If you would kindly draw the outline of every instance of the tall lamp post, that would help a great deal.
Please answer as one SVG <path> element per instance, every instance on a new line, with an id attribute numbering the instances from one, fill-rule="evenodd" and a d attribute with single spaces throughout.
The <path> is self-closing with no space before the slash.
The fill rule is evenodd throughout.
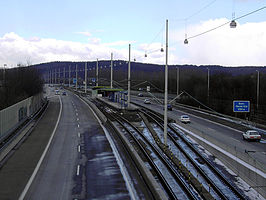
<path id="1" fill-rule="evenodd" d="M 176 85 L 177 89 L 177 97 L 179 94 L 179 80 L 180 74 L 179 76 L 180 71 L 178 66 L 176 69 L 177 69 L 177 87 Z"/>
<path id="2" fill-rule="evenodd" d="M 257 105 L 256 106 L 258 111 L 259 105 L 259 71 L 257 70 L 256 69 L 257 73 Z"/>
<path id="3" fill-rule="evenodd" d="M 129 44 L 129 54 L 128 69 L 128 108 L 130 108 L 130 99 L 131 101 L 130 96 L 130 89 L 131 77 L 131 73 L 130 75 L 131 71 L 130 61 L 131 49 L 131 44 Z"/>
<path id="4" fill-rule="evenodd" d="M 168 93 L 168 20 L 166 20 L 166 56 L 165 73 L 165 88 L 164 105 L 164 143 L 166 147 L 167 145 L 167 117 L 168 119 L 167 114 L 167 109 Z"/>
<path id="5" fill-rule="evenodd" d="M 98 59 L 97 57 L 96 68 L 96 86 L 98 86 Z"/>
<path id="6" fill-rule="evenodd" d="M 210 81 L 210 77 L 209 79 L 210 75 L 210 70 L 211 69 L 207 68 L 208 71 L 207 76 L 207 94 L 208 106 L 209 104 L 209 95 Z"/>
<path id="7" fill-rule="evenodd" d="M 77 92 L 78 82 L 78 77 L 77 64 L 76 65 L 76 90 Z"/>
<path id="8" fill-rule="evenodd" d="M 110 86 L 112 90 L 113 87 L 113 53 L 111 53 L 111 79 Z"/>
<path id="9" fill-rule="evenodd" d="M 7 64 L 4 64 L 3 75 L 3 83 L 5 86 L 5 75 L 6 71 L 5 70 L 7 69 L 5 69 L 7 66 Z"/>

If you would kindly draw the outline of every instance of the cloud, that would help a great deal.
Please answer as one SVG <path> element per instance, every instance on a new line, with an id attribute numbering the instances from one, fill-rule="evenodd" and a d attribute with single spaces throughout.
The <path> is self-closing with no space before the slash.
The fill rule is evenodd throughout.
<path id="1" fill-rule="evenodd" d="M 28 39 L 22 37 L 15 33 L 11 32 L 0 37 L 0 68 L 6 63 L 9 66 L 16 66 L 17 63 L 25 63 L 30 59 L 33 64 L 55 61 L 93 61 L 97 59 L 109 59 L 112 51 L 114 54 L 114 59 L 119 59 L 128 60 L 128 44 L 132 43 L 131 56 L 132 61 L 135 57 L 138 62 L 161 64 L 165 64 L 165 52 L 160 51 L 162 44 L 158 42 L 150 43 L 137 43 L 137 41 L 116 41 L 108 43 L 102 43 L 100 38 L 92 38 L 90 32 L 79 32 L 88 36 L 88 43 L 75 42 L 46 38 L 33 37 Z M 189 40 L 188 45 L 184 45 L 184 30 L 170 30 L 169 41 L 169 55 L 168 64 L 194 64 L 199 65 L 204 64 L 209 65 L 240 66 L 266 66 L 266 20 L 265 22 L 237 24 L 237 28 L 231 29 L 228 24 L 220 28 L 213 31 Z M 222 19 L 213 19 L 188 26 L 187 31 L 188 37 L 198 34 L 229 21 L 223 17 Z M 143 56 L 147 52 L 147 57 Z M 164 51 L 166 47 L 163 45 Z"/>
<path id="2" fill-rule="evenodd" d="M 85 35 L 83 36 L 91 37 L 92 34 L 89 32 L 75 32 L 78 34 Z"/>
<path id="3" fill-rule="evenodd" d="M 176 31 L 171 34 L 172 39 L 178 44 L 179 50 L 182 54 L 182 60 L 179 60 L 180 63 L 201 64 L 215 64 L 229 66 L 266 66 L 266 59 L 265 55 L 266 51 L 266 20 L 265 22 L 237 24 L 237 28 L 234 29 L 230 28 L 228 24 L 220 28 L 200 36 L 190 39 L 188 45 L 183 45 L 184 35 L 184 31 Z M 215 19 L 199 23 L 201 24 L 191 25 L 188 29 L 188 38 L 218 26 L 227 22 L 229 19 Z"/>

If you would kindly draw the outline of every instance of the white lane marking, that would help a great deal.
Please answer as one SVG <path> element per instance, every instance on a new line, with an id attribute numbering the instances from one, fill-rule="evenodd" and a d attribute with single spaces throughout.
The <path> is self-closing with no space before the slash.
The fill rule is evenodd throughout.
<path id="1" fill-rule="evenodd" d="M 77 170 L 76 175 L 79 176 L 80 172 L 80 165 L 77 165 Z"/>
<path id="2" fill-rule="evenodd" d="M 129 192 L 131 199 L 135 200 L 138 199 L 139 199 L 134 187 L 132 183 L 132 181 L 125 166 L 119 153 L 118 150 L 115 145 L 111 138 L 111 137 L 108 131 L 107 130 L 102 124 L 96 113 L 94 111 L 84 100 L 80 98 L 75 94 L 85 105 L 89 107 L 89 108 L 92 112 L 100 125 L 102 128 L 111 147 L 117 162 L 119 166 L 121 172 L 126 183 L 127 188 Z"/>
<path id="3" fill-rule="evenodd" d="M 79 118 L 77 118 L 77 121 L 79 121 Z"/>
<path id="4" fill-rule="evenodd" d="M 178 128 L 192 135 L 200 140 L 204 142 L 218 151 L 219 151 L 232 159 L 240 164 L 253 171 L 259 175 L 265 178 L 266 178 L 266 173 L 265 173 L 262 171 L 245 162 L 237 157 L 226 151 L 218 146 L 217 146 L 205 139 L 182 127 L 175 123 L 174 125 Z"/>
<path id="5" fill-rule="evenodd" d="M 77 109 L 74 110 L 77 112 Z"/>
<path id="6" fill-rule="evenodd" d="M 78 116 L 78 113 L 76 113 L 76 116 Z"/>
<path id="7" fill-rule="evenodd" d="M 78 137 L 80 137 L 80 133 L 78 133 Z"/>
<path id="8" fill-rule="evenodd" d="M 81 148 L 79 144 L 78 146 L 78 151 L 79 153 Z"/>
<path id="9" fill-rule="evenodd" d="M 35 177 L 36 176 L 42 162 L 47 152 L 53 138 L 58 126 L 59 122 L 61 118 L 62 110 L 62 105 L 61 96 L 59 96 L 60 104 L 60 110 L 56 124 L 53 130 L 52 134 L 49 139 L 48 144 L 47 144 L 45 149 L 34 170 L 31 176 L 24 189 L 19 198 L 19 200 L 23 200 L 25 198 L 26 194 L 28 191 Z"/>
<path id="10" fill-rule="evenodd" d="M 77 127 L 79 128 L 80 125 L 78 123 Z"/>

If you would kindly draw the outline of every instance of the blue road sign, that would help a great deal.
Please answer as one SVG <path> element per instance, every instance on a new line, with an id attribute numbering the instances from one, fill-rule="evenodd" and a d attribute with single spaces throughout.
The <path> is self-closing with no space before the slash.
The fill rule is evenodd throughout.
<path id="1" fill-rule="evenodd" d="M 233 101 L 233 112 L 250 112 L 250 101 Z"/>
<path id="2" fill-rule="evenodd" d="M 73 84 L 75 84 L 77 80 L 75 79 L 77 78 L 73 78 Z"/>

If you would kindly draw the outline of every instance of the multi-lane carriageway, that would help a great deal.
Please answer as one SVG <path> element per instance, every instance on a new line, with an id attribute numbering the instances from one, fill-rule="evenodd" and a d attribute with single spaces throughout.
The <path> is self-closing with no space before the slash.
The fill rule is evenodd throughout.
<path id="1" fill-rule="evenodd" d="M 228 148 L 228 154 L 235 156 L 248 150 L 257 151 L 251 156 L 265 167 L 265 145 L 264 140 L 260 143 L 242 141 L 241 135 L 244 128 L 238 125 L 232 126 L 224 125 L 201 116 L 197 116 L 197 113 L 189 114 L 193 123 L 184 125 L 179 122 L 169 124 L 169 138 L 169 147 L 165 148 L 162 144 L 163 139 L 160 124 L 160 118 L 153 113 L 142 108 L 129 114 L 108 106 L 102 102 L 90 101 L 87 97 L 82 99 L 72 92 L 68 91 L 66 96 L 55 95 L 48 87 L 47 92 L 49 104 L 45 112 L 25 141 L 16 148 L 0 170 L 0 199 L 134 199 L 240 199 L 244 198 L 251 199 L 264 199 L 260 195 L 239 179 L 238 174 L 231 175 L 210 155 L 191 141 L 187 143 L 183 142 L 183 137 L 187 138 L 184 134 L 194 134 L 223 150 L 219 143 L 226 144 Z M 178 119 L 180 115 L 187 111 L 174 108 L 173 111 L 169 111 L 169 117 Z M 153 103 L 147 107 L 159 113 L 163 112 L 162 107 Z M 193 147 L 199 150 L 203 156 L 202 158 L 190 149 L 189 144 L 193 143 Z M 220 177 L 206 164 L 208 161 L 222 176 Z M 134 98 L 134 102 L 143 106 L 143 98 Z M 255 170 L 265 176 L 265 170 L 258 167 Z M 229 150 L 237 145 L 235 153 Z M 99 110 L 106 115 L 96 115 Z M 252 164 L 247 166 L 253 168 Z M 204 161 L 205 156 L 208 160 Z"/>

